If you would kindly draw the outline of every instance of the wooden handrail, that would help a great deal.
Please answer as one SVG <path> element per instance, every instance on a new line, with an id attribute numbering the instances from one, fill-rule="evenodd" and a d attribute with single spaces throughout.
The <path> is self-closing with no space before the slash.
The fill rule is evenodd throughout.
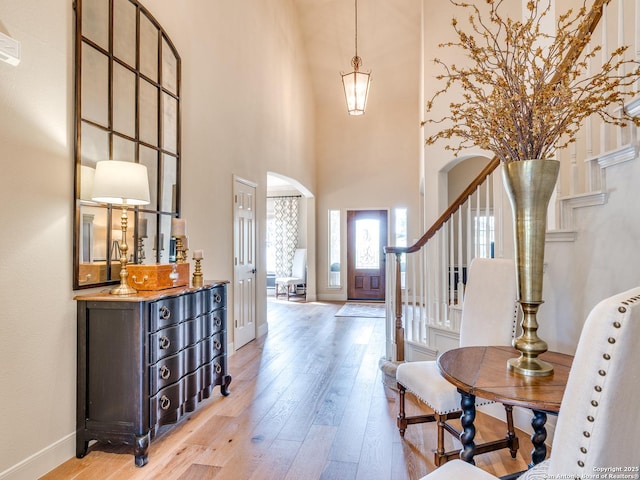
<path id="1" fill-rule="evenodd" d="M 610 0 L 595 0 L 585 22 L 580 26 L 578 37 L 580 41 L 573 45 L 569 50 L 566 56 L 561 63 L 550 81 L 551 84 L 555 84 L 559 82 L 564 73 L 572 63 L 574 63 L 582 53 L 586 43 L 582 41 L 587 36 L 593 34 L 603 14 L 604 7 L 610 3 Z"/>
<path id="2" fill-rule="evenodd" d="M 446 222 L 464 203 L 486 179 L 499 165 L 499 161 L 498 157 L 494 157 L 468 186 L 449 206 L 444 212 L 415 244 L 408 247 L 386 246 L 384 249 L 386 253 L 394 253 L 398 254 L 405 253 L 412 253 L 421 249 L 436 233 Z"/>

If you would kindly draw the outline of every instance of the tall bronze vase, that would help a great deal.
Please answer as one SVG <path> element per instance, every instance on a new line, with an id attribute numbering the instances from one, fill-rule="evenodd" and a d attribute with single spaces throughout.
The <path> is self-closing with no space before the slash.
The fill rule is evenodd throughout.
<path id="1" fill-rule="evenodd" d="M 511 203 L 514 222 L 516 275 L 518 287 L 518 300 L 523 310 L 522 335 L 514 341 L 514 346 L 520 353 L 520 357 L 508 360 L 508 368 L 520 374 L 531 376 L 545 376 L 553 374 L 553 366 L 536 357 L 547 351 L 547 343 L 537 336 L 538 327 L 537 316 L 538 308 L 542 303 L 543 271 L 547 213 L 549 201 L 558 177 L 559 162 L 554 160 L 527 160 L 510 162 L 503 166 L 503 181 Z"/>

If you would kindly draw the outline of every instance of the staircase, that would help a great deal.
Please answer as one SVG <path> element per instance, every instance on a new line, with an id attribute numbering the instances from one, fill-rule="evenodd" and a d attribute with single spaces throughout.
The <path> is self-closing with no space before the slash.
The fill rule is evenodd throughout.
<path id="1" fill-rule="evenodd" d="M 577 142 L 556 155 L 562 164 L 559 181 L 550 206 L 546 253 L 545 292 L 541 315 L 564 320 L 547 326 L 546 337 L 551 349 L 573 353 L 586 314 L 597 301 L 617 291 L 640 284 L 640 255 L 635 244 L 640 235 L 640 171 L 638 131 L 637 127 L 614 128 L 595 118 L 586 120 Z M 503 189 L 499 162 L 494 158 L 414 245 L 407 247 L 386 247 L 387 262 L 386 309 L 387 333 L 386 360 L 392 362 L 407 360 L 435 359 L 439 353 L 458 346 L 460 315 L 466 277 L 466 267 L 474 257 L 513 257 L 511 210 Z M 626 53 L 640 59 L 640 0 L 601 0 L 594 3 L 589 30 L 593 32 L 591 43 L 600 44 L 607 53 L 624 44 L 633 46 Z M 640 117 L 640 98 L 626 104 L 627 113 Z"/>

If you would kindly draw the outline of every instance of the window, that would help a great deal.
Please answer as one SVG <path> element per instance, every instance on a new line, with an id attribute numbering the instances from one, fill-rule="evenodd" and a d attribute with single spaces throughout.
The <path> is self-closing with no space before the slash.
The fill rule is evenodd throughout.
<path id="1" fill-rule="evenodd" d="M 341 268 L 340 261 L 341 254 L 340 247 L 341 232 L 340 231 L 340 210 L 329 210 L 328 223 L 329 250 L 328 255 L 329 265 L 328 286 L 331 288 L 341 288 L 341 279 L 340 272 Z"/>
<path id="2" fill-rule="evenodd" d="M 495 227 L 494 215 L 476 215 L 474 217 L 474 233 L 475 257 L 494 258 Z"/>
<path id="3" fill-rule="evenodd" d="M 403 247 L 407 246 L 407 208 L 396 208 L 394 211 L 395 224 L 394 222 L 394 231 L 395 241 L 394 246 Z M 406 254 L 402 254 L 400 257 L 401 271 L 401 288 L 405 289 L 406 265 Z"/>

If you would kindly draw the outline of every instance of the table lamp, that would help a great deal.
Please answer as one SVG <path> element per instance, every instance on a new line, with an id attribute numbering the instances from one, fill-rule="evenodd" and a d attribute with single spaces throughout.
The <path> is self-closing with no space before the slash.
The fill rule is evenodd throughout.
<path id="1" fill-rule="evenodd" d="M 120 246 L 121 253 L 120 258 L 121 267 L 120 272 L 120 284 L 109 292 L 115 295 L 130 295 L 138 292 L 129 285 L 127 279 L 128 275 L 127 266 L 128 261 L 126 237 L 127 229 L 127 206 L 145 205 L 150 203 L 149 185 L 146 167 L 142 164 L 123 161 L 108 160 L 97 162 L 95 171 L 92 197 L 94 201 L 116 205 L 120 205 L 122 209 L 121 221 L 122 239 Z"/>

